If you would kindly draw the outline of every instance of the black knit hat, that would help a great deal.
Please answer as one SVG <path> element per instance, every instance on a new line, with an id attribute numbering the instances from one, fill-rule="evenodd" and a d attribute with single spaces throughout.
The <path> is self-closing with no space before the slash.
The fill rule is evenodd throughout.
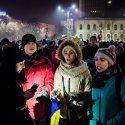
<path id="1" fill-rule="evenodd" d="M 90 39 L 90 41 L 95 40 L 93 41 L 97 41 L 97 40 L 96 36 L 91 36 Z"/>
<path id="2" fill-rule="evenodd" d="M 14 63 L 15 64 L 24 60 L 25 60 L 25 55 L 23 51 L 16 47 L 10 47 L 6 49 L 3 54 L 3 60 L 6 62 L 10 63 Z"/>
<path id="3" fill-rule="evenodd" d="M 33 42 L 37 44 L 37 42 L 36 37 L 32 34 L 25 34 L 22 38 L 22 47 L 23 47 L 29 42 Z"/>

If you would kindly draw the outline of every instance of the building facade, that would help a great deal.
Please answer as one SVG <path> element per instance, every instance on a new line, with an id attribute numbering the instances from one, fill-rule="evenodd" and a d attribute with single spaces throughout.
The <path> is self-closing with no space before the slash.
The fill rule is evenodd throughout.
<path id="1" fill-rule="evenodd" d="M 75 23 L 76 35 L 85 40 L 89 39 L 91 37 L 89 36 L 95 35 L 99 40 L 104 41 L 112 41 L 110 40 L 119 41 L 125 41 L 125 18 L 116 18 L 118 19 L 114 18 L 84 18 L 77 20 Z"/>

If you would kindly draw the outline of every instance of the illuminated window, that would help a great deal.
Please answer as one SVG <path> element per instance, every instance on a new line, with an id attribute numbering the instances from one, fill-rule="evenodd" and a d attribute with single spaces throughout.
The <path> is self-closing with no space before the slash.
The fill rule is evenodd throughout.
<path id="1" fill-rule="evenodd" d="M 117 40 L 117 34 L 114 35 L 114 40 Z"/>
<path id="2" fill-rule="evenodd" d="M 124 41 L 123 40 L 123 34 L 120 35 L 120 40 Z"/>
<path id="3" fill-rule="evenodd" d="M 89 41 L 90 37 L 90 34 L 87 34 L 87 38 Z"/>
<path id="4" fill-rule="evenodd" d="M 83 28 L 82 24 L 80 24 L 80 30 L 84 29 Z"/>
<path id="5" fill-rule="evenodd" d="M 123 30 L 123 24 L 120 25 L 120 30 Z"/>
<path id="6" fill-rule="evenodd" d="M 83 34 L 80 34 L 79 37 L 81 40 L 83 38 Z"/>
<path id="7" fill-rule="evenodd" d="M 107 30 L 110 30 L 110 26 L 111 25 L 107 24 Z"/>
<path id="8" fill-rule="evenodd" d="M 94 34 L 92 35 L 96 37 L 96 34 Z"/>
<path id="9" fill-rule="evenodd" d="M 110 34 L 107 34 L 107 40 L 110 41 L 111 39 Z"/>
<path id="10" fill-rule="evenodd" d="M 93 30 L 96 30 L 96 24 L 93 25 Z"/>
<path id="11" fill-rule="evenodd" d="M 100 24 L 99 27 L 102 28 L 102 24 Z"/>
<path id="12" fill-rule="evenodd" d="M 115 24 L 114 26 L 114 30 L 117 30 L 117 25 Z"/>
<path id="13" fill-rule="evenodd" d="M 87 30 L 90 30 L 90 24 L 87 25 Z"/>

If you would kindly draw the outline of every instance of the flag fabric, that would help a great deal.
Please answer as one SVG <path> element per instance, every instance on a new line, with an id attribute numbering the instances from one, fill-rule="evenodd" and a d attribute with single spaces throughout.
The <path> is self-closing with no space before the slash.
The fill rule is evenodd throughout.
<path id="1" fill-rule="evenodd" d="M 50 125 L 59 125 L 60 111 L 59 105 L 59 101 L 56 99 L 57 100 L 52 100 L 51 107 L 51 114 Z"/>

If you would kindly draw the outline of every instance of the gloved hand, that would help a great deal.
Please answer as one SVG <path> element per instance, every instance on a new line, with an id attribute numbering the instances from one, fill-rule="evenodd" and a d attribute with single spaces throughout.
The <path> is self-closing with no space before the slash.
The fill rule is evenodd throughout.
<path id="1" fill-rule="evenodd" d="M 43 89 L 38 95 L 37 93 L 37 98 L 35 99 L 39 102 L 45 102 L 49 99 L 49 95 L 47 91 L 48 90 Z"/>
<path id="2" fill-rule="evenodd" d="M 70 92 L 69 94 L 70 100 L 74 100 L 74 101 L 78 102 L 82 101 L 82 97 L 80 93 L 74 92 Z"/>
<path id="3" fill-rule="evenodd" d="M 57 90 L 53 89 L 50 94 L 50 99 L 53 100 L 51 99 L 55 100 L 58 99 L 58 98 L 60 94 L 61 93 Z"/>
<path id="4" fill-rule="evenodd" d="M 60 91 L 56 89 L 57 90 L 53 89 L 50 94 L 50 99 L 53 101 L 57 102 L 59 107 L 62 108 L 64 105 L 66 100 L 65 99 L 62 95 Z"/>

